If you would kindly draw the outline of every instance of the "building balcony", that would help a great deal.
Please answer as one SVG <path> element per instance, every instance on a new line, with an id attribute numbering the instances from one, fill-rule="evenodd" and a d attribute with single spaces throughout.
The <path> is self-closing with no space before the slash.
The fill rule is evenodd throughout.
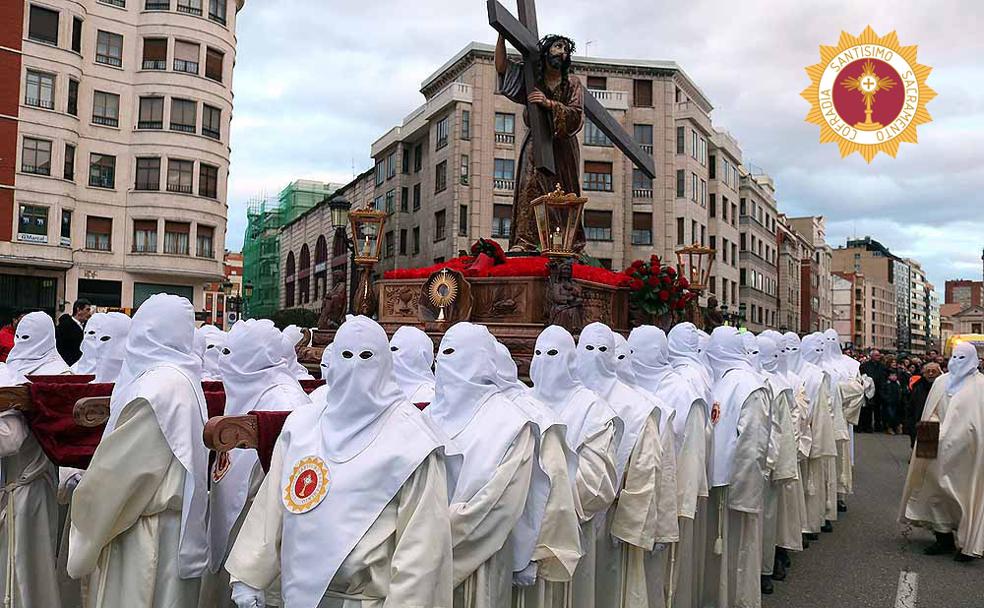
<path id="1" fill-rule="evenodd" d="M 653 152 L 653 145 L 651 144 L 639 144 L 641 148 L 644 152 L 648 154 L 652 154 Z"/>
<path id="2" fill-rule="evenodd" d="M 594 96 L 607 110 L 628 110 L 629 104 L 628 94 L 624 91 L 606 90 L 588 89 L 588 92 Z"/>
<path id="3" fill-rule="evenodd" d="M 633 198 L 649 199 L 653 199 L 653 190 L 650 188 L 633 188 L 632 193 Z"/>
<path id="4" fill-rule="evenodd" d="M 500 133 L 496 132 L 495 135 L 495 142 L 498 144 L 502 144 L 513 145 L 515 142 L 515 135 L 508 133 Z"/>
<path id="5" fill-rule="evenodd" d="M 511 179 L 493 178 L 493 186 L 494 190 L 505 191 L 512 192 L 515 188 L 515 179 Z"/>
<path id="6" fill-rule="evenodd" d="M 405 117 L 400 126 L 395 127 L 374 142 L 371 148 L 371 156 L 376 156 L 397 142 L 410 138 L 427 127 L 430 119 L 449 105 L 456 102 L 472 103 L 473 99 L 473 90 L 471 85 L 463 83 L 454 82 L 443 89 L 422 105 Z"/>
<path id="7" fill-rule="evenodd" d="M 677 102 L 675 109 L 675 119 L 688 119 L 700 126 L 705 130 L 705 132 L 710 134 L 714 133 L 708 114 L 693 101 L 689 100 L 681 102 Z"/>

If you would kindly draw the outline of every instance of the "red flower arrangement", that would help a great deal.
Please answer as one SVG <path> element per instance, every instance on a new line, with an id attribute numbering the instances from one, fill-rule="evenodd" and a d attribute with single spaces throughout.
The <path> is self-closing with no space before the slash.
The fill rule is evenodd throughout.
<path id="1" fill-rule="evenodd" d="M 683 277 L 678 277 L 675 269 L 671 266 L 661 266 L 658 256 L 652 255 L 649 261 L 636 260 L 621 273 L 629 282 L 632 302 L 646 313 L 661 316 L 686 307 L 687 303 L 696 297 L 696 293 L 690 290 L 689 281 Z"/>
<path id="2" fill-rule="evenodd" d="M 495 240 L 481 238 L 473 244 L 470 249 L 471 255 L 475 257 L 479 257 L 483 254 L 492 258 L 496 265 L 507 263 L 507 258 L 501 246 Z"/>
<path id="3" fill-rule="evenodd" d="M 547 277 L 549 273 L 547 266 L 548 258 L 541 256 L 506 257 L 503 263 L 486 267 L 478 267 L 475 263 L 476 259 L 468 255 L 430 266 L 418 268 L 390 270 L 384 273 L 384 279 L 417 279 L 429 277 L 432 273 L 445 268 L 458 271 L 469 277 Z M 614 287 L 628 287 L 632 279 L 624 274 L 597 267 L 580 264 L 573 264 L 573 278 Z"/>

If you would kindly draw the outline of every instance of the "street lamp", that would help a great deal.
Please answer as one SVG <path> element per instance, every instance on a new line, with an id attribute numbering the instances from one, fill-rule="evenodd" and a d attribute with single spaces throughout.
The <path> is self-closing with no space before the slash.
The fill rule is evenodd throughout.
<path id="1" fill-rule="evenodd" d="M 383 229 L 388 213 L 369 207 L 352 210 L 351 203 L 339 195 L 331 199 L 328 204 L 336 239 L 340 239 L 350 253 L 352 270 L 350 285 L 356 286 L 355 272 L 359 271 L 358 288 L 350 290 L 350 310 L 358 314 L 371 315 L 375 308 L 375 300 L 372 284 L 372 270 L 379 260 L 381 251 Z M 351 238 L 346 231 L 347 226 L 351 228 Z"/>

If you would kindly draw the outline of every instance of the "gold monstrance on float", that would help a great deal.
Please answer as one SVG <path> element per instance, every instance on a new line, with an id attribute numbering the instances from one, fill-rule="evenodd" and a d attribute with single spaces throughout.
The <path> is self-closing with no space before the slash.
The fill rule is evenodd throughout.
<path id="1" fill-rule="evenodd" d="M 860 130 L 873 131 L 883 128 L 882 124 L 872 121 L 872 108 L 874 104 L 876 92 L 893 88 L 897 83 L 894 79 L 887 77 L 879 77 L 875 72 L 873 62 L 869 60 L 864 62 L 862 74 L 856 78 L 852 77 L 845 80 L 842 85 L 849 90 L 858 91 L 862 94 L 865 102 L 865 121 L 853 125 Z"/>

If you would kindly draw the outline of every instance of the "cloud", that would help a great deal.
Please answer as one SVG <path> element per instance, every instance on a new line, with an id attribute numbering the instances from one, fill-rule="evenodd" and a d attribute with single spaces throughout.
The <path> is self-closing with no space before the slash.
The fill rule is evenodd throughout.
<path id="1" fill-rule="evenodd" d="M 834 2 L 753 0 L 741 3 L 705 0 L 671 5 L 651 0 L 608 0 L 599 14 L 597 0 L 538 0 L 537 5 L 541 33 L 560 32 L 574 36 L 582 53 L 600 56 L 674 60 L 682 67 L 714 103 L 713 122 L 737 136 L 745 157 L 775 177 L 780 210 L 793 215 L 815 214 L 827 217 L 829 244 L 842 246 L 849 235 L 871 235 L 899 254 L 919 258 L 940 290 L 945 279 L 960 276 L 979 278 L 984 226 L 979 210 L 984 184 L 984 68 L 978 59 L 984 54 L 984 38 L 973 35 L 979 19 L 979 2 L 972 0 Z M 344 182 L 370 165 L 369 145 L 422 102 L 419 83 L 472 40 L 494 42 L 483 2 L 455 0 L 344 2 L 317 0 L 249 0 L 239 15 L 229 200 L 229 247 L 239 247 L 245 230 L 245 202 L 261 191 L 275 193 L 294 178 Z M 809 82 L 803 68 L 818 61 L 818 45 L 836 43 L 842 30 L 857 34 L 869 23 L 880 35 L 895 29 L 903 44 L 919 44 L 919 61 L 934 67 L 929 83 L 940 95 L 927 106 L 935 121 L 919 128 L 919 145 L 903 144 L 896 160 L 880 155 L 869 165 L 857 155 L 842 160 L 835 144 L 819 144 L 819 128 L 803 121 L 809 106 L 798 94 Z"/>

